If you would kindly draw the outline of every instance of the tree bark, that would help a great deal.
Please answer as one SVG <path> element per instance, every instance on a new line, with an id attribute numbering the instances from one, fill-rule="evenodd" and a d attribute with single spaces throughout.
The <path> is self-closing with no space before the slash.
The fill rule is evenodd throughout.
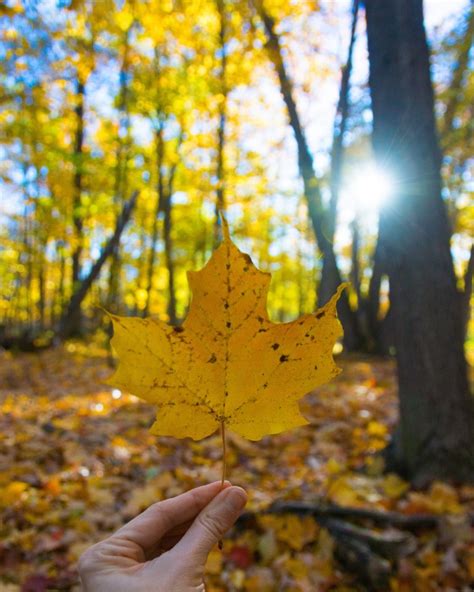
<path id="1" fill-rule="evenodd" d="M 128 168 L 130 141 L 129 86 L 128 82 L 129 70 L 129 37 L 132 26 L 124 34 L 124 44 L 122 61 L 119 78 L 120 87 L 118 108 L 119 116 L 114 187 L 114 204 L 118 211 L 121 206 L 128 191 Z M 119 300 L 121 260 L 120 249 L 120 243 L 118 243 L 111 257 L 109 273 L 108 291 L 106 301 L 106 309 L 116 313 Z M 116 217 L 120 215 L 119 210 Z"/>
<path id="2" fill-rule="evenodd" d="M 163 207 L 164 223 L 163 227 L 164 243 L 164 247 L 166 266 L 168 274 L 168 303 L 167 310 L 169 322 L 173 325 L 177 323 L 175 285 L 175 277 L 173 255 L 173 245 L 171 232 L 172 230 L 172 192 L 168 191 L 166 196 Z"/>
<path id="3" fill-rule="evenodd" d="M 225 211 L 225 141 L 227 122 L 227 107 L 228 93 L 227 78 L 226 17 L 226 11 L 225 0 L 216 0 L 220 23 L 219 38 L 219 48 L 221 56 L 220 81 L 220 89 L 221 99 L 219 105 L 218 144 L 217 149 L 217 171 L 216 169 L 217 182 L 214 233 L 214 246 L 215 248 L 222 238 L 221 225 L 219 211 Z"/>
<path id="4" fill-rule="evenodd" d="M 159 216 L 164 204 L 165 198 L 165 192 L 163 174 L 164 149 L 163 126 L 161 122 L 155 133 L 156 165 L 157 175 L 156 196 L 156 200 L 153 218 L 150 249 L 148 262 L 146 290 L 147 294 L 145 305 L 143 312 L 143 316 L 147 316 L 149 312 L 151 300 L 151 294 L 153 286 L 153 279 L 155 267 L 156 249 L 158 241 L 159 227 Z"/>
<path id="5" fill-rule="evenodd" d="M 362 301 L 361 284 L 361 274 L 359 256 L 360 258 L 360 239 L 359 222 L 356 217 L 352 222 L 352 240 L 351 257 L 352 261 L 350 277 L 359 303 Z"/>
<path id="6" fill-rule="evenodd" d="M 384 346 L 382 342 L 382 325 L 384 321 L 379 319 L 380 303 L 380 296 L 383 274 L 383 268 L 380 241 L 378 239 L 372 259 L 372 270 L 367 297 L 364 301 L 364 312 L 367 324 L 368 344 L 368 348 L 370 352 L 381 354 L 387 354 L 388 350 Z"/>
<path id="7" fill-rule="evenodd" d="M 349 113 L 349 103 L 350 79 L 352 71 L 353 59 L 353 53 L 356 37 L 357 22 L 359 11 L 359 0 L 353 0 L 352 11 L 352 17 L 348 53 L 346 62 L 342 68 L 339 95 L 334 124 L 333 136 L 331 154 L 331 163 L 330 180 L 331 194 L 328 218 L 328 233 L 333 241 L 336 228 L 337 218 L 337 210 L 340 190 L 344 147 L 343 143 L 346 130 Z"/>
<path id="8" fill-rule="evenodd" d="M 121 215 L 117 218 L 117 224 L 114 232 L 105 245 L 100 255 L 93 265 L 87 276 L 80 282 L 71 298 L 66 311 L 61 320 L 59 335 L 60 339 L 64 339 L 73 336 L 77 328 L 74 320 L 77 316 L 77 312 L 99 274 L 104 264 L 111 255 L 119 242 L 123 231 L 130 219 L 136 204 L 138 196 L 138 192 L 134 192 L 129 201 L 124 204 Z"/>
<path id="9" fill-rule="evenodd" d="M 83 225 L 82 202 L 83 172 L 84 117 L 85 85 L 78 77 L 75 98 L 76 103 L 74 109 L 76 120 L 76 128 L 73 157 L 74 165 L 72 216 L 74 244 L 72 254 L 71 294 L 73 295 L 77 289 L 79 285 L 81 277 L 83 242 Z M 80 333 L 82 321 L 80 307 L 75 310 L 76 317 L 70 321 L 75 325 L 73 333 Z"/>
<path id="10" fill-rule="evenodd" d="M 423 21 L 422 0 L 366 0 L 366 11 L 370 69 L 370 86 L 374 119 L 373 143 L 377 160 L 392 171 L 397 180 L 397 193 L 380 214 L 380 238 L 390 284 L 390 300 L 395 322 L 395 343 L 398 367 L 400 422 L 394 448 L 397 465 L 419 487 L 436 479 L 474 481 L 474 418 L 472 400 L 469 394 L 463 344 L 462 310 L 450 250 L 450 232 L 446 210 L 441 196 L 440 155 L 435 127 L 433 93 L 430 76 L 429 55 Z"/>
<path id="11" fill-rule="evenodd" d="M 321 288 L 318 294 L 318 302 L 320 306 L 326 303 L 333 294 L 342 281 L 332 243 L 326 232 L 327 224 L 327 214 L 323 205 L 319 182 L 314 171 L 314 164 L 300 120 L 293 95 L 293 85 L 286 71 L 282 56 L 279 38 L 275 31 L 274 22 L 271 16 L 266 13 L 261 0 L 253 0 L 257 11 L 264 25 L 267 36 L 267 48 L 270 59 L 277 73 L 280 85 L 280 91 L 287 108 L 290 124 L 294 134 L 297 146 L 299 172 L 303 181 L 305 196 L 311 222 L 318 247 L 324 258 L 323 274 L 320 284 Z M 346 291 L 343 291 L 338 304 L 338 311 L 344 330 L 344 343 L 348 350 L 357 349 L 361 343 L 355 315 L 351 309 Z"/>
<path id="12" fill-rule="evenodd" d="M 172 220 L 172 199 L 174 191 L 174 181 L 179 161 L 176 159 L 169 169 L 166 193 L 163 210 L 164 218 L 164 227 L 163 225 L 165 258 L 168 275 L 168 303 L 167 310 L 169 322 L 174 325 L 178 323 L 176 307 L 175 276 L 175 269 L 173 257 Z M 176 152 L 178 155 L 184 139 L 185 131 L 182 124 L 180 133 L 177 142 Z"/>
<path id="13" fill-rule="evenodd" d="M 85 84 L 78 78 L 76 89 L 76 94 L 75 98 L 76 104 L 74 110 L 76 118 L 76 129 L 73 154 L 74 160 L 73 199 L 73 212 L 72 217 L 73 221 L 75 245 L 72 255 L 72 290 L 74 290 L 80 278 L 81 270 L 81 258 L 83 246 L 83 219 L 81 210 L 83 177 L 83 154 L 84 132 L 84 114 Z"/>
<path id="14" fill-rule="evenodd" d="M 330 186 L 330 200 L 325 223 L 326 227 L 324 231 L 329 240 L 333 243 L 337 224 L 337 211 L 341 182 L 344 148 L 344 140 L 349 112 L 350 77 L 352 72 L 353 52 L 356 36 L 357 19 L 359 12 L 359 0 L 353 0 L 349 47 L 346 62 L 342 68 L 339 95 L 334 122 L 334 126 L 331 153 Z M 330 297 L 334 291 L 334 286 L 337 282 L 334 265 L 330 257 L 323 257 L 321 277 L 318 294 L 318 305 L 323 305 Z M 357 348 L 362 347 L 362 333 L 360 323 L 360 311 L 356 311 L 352 322 L 357 333 Z"/>
<path id="15" fill-rule="evenodd" d="M 38 305 L 39 321 L 39 327 L 42 332 L 46 327 L 46 306 L 47 262 L 45 255 L 47 245 L 44 243 L 39 247 L 43 250 L 38 254 Z"/>

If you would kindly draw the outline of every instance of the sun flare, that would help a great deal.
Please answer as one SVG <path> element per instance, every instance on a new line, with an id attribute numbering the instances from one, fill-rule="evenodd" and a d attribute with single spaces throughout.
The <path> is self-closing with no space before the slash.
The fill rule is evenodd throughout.
<path id="1" fill-rule="evenodd" d="M 370 164 L 356 172 L 346 184 L 345 191 L 348 197 L 358 212 L 364 212 L 379 211 L 390 199 L 393 194 L 394 188 L 394 180 L 389 172 L 378 167 L 374 164 Z"/>

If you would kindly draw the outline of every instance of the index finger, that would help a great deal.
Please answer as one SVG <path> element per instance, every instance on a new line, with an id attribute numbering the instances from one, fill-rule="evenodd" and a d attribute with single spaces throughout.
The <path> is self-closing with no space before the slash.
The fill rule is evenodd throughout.
<path id="1" fill-rule="evenodd" d="M 113 536 L 127 539 L 142 547 L 145 551 L 153 545 L 157 543 L 164 534 L 174 527 L 192 519 L 223 489 L 230 486 L 230 482 L 223 482 L 217 481 L 206 485 L 198 487 L 178 496 L 156 503 L 118 530 Z"/>

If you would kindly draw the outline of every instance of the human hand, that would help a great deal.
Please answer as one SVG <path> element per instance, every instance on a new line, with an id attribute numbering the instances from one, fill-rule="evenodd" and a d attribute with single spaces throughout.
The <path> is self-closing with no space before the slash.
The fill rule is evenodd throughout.
<path id="1" fill-rule="evenodd" d="M 108 538 L 88 549 L 79 559 L 79 571 L 83 592 L 204 592 L 205 588 L 203 579 L 206 560 L 210 551 L 236 521 L 247 501 L 245 490 L 226 482 L 222 488 L 220 481 L 194 489 L 176 497 L 156 503 Z"/>

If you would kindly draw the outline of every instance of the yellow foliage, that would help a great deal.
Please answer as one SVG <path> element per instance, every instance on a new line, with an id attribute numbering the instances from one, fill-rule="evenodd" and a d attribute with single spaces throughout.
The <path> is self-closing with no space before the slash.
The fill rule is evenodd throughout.
<path id="1" fill-rule="evenodd" d="M 119 11 L 115 14 L 114 19 L 118 27 L 123 31 L 127 31 L 133 23 L 134 18 L 132 13 L 125 9 Z"/>
<path id="2" fill-rule="evenodd" d="M 283 516 L 264 516 L 260 519 L 260 523 L 266 528 L 271 528 L 274 532 L 277 540 L 283 542 L 296 551 L 301 551 L 305 545 L 316 540 L 318 529 L 314 520 L 310 517 L 300 517 L 293 515 L 287 515 Z"/>
<path id="3" fill-rule="evenodd" d="M 113 347 L 119 358 L 118 371 L 108 382 L 158 406 L 157 420 L 152 427 L 153 434 L 200 439 L 210 435 L 222 424 L 251 441 L 308 423 L 301 413 L 297 402 L 313 388 L 328 381 L 339 373 L 332 356 L 333 345 L 342 332 L 336 313 L 336 304 L 344 285 L 340 286 L 337 292 L 326 305 L 314 314 L 307 314 L 292 322 L 277 324 L 269 320 L 266 308 L 266 299 L 271 275 L 260 271 L 253 265 L 249 256 L 239 251 L 231 240 L 225 223 L 225 238 L 202 271 L 187 273 L 193 297 L 187 318 L 181 327 L 173 327 L 157 319 L 128 318 L 111 315 L 114 327 Z"/>
<path id="4" fill-rule="evenodd" d="M 215 549 L 209 554 L 206 565 L 206 572 L 215 575 L 219 575 L 222 571 L 222 566 L 223 562 L 222 551 Z"/>
<path id="5" fill-rule="evenodd" d="M 374 421 L 370 421 L 367 427 L 367 431 L 370 436 L 379 437 L 383 438 L 387 435 L 388 431 L 387 426 L 378 422 Z"/>
<path id="6" fill-rule="evenodd" d="M 391 473 L 383 478 L 380 485 L 384 493 L 391 499 L 398 499 L 406 493 L 410 487 L 408 483 L 395 474 Z"/>
<path id="7" fill-rule="evenodd" d="M 418 511 L 432 512 L 438 514 L 456 514 L 464 511 L 459 501 L 458 495 L 455 489 L 447 483 L 434 482 L 427 493 L 411 492 L 409 498 L 409 503 L 417 508 Z"/>
<path id="8" fill-rule="evenodd" d="M 13 504 L 21 499 L 23 495 L 28 489 L 28 484 L 20 481 L 13 481 L 0 490 L 0 504 L 3 508 Z"/>

